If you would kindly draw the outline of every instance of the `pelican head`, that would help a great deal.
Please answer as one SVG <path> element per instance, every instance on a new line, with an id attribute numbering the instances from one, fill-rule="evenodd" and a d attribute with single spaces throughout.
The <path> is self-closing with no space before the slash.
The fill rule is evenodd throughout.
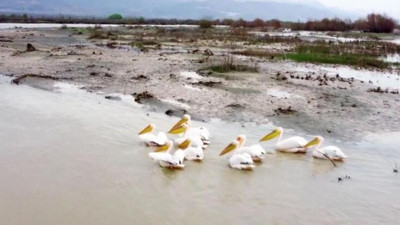
<path id="1" fill-rule="evenodd" d="M 242 147 L 244 146 L 246 140 L 246 136 L 244 135 L 239 135 L 236 140 L 239 142 L 239 146 Z"/>
<path id="2" fill-rule="evenodd" d="M 179 144 L 178 148 L 182 150 L 185 150 L 191 146 L 191 141 L 189 138 L 185 140 L 185 141 L 180 144 Z"/>
<path id="3" fill-rule="evenodd" d="M 232 142 L 224 149 L 223 150 L 220 154 L 220 156 L 224 155 L 232 151 L 237 149 L 240 145 L 239 141 L 235 140 Z"/>
<path id="4" fill-rule="evenodd" d="M 168 141 L 163 145 L 162 145 L 157 148 L 156 148 L 155 152 L 169 152 L 171 149 L 173 145 L 173 142 L 172 141 Z"/>
<path id="5" fill-rule="evenodd" d="M 174 128 L 169 131 L 170 134 L 181 134 L 186 132 L 189 127 L 190 126 L 186 123 L 182 124 L 181 125 Z"/>
<path id="6" fill-rule="evenodd" d="M 270 133 L 263 137 L 260 141 L 260 142 L 264 142 L 270 140 L 271 140 L 279 136 L 283 133 L 283 129 L 284 128 L 278 127 L 275 129 Z"/>
<path id="7" fill-rule="evenodd" d="M 307 148 L 312 146 L 321 144 L 323 141 L 324 140 L 323 137 L 319 136 L 316 136 L 315 138 L 304 146 L 304 148 Z"/>
<path id="8" fill-rule="evenodd" d="M 186 114 L 185 114 L 180 121 L 179 121 L 173 126 L 169 132 L 170 132 L 183 124 L 187 123 L 189 124 L 191 120 L 191 119 L 190 115 Z"/>
<path id="9" fill-rule="evenodd" d="M 149 124 L 148 126 L 141 131 L 140 130 L 139 135 L 145 134 L 146 133 L 150 133 L 155 129 L 155 125 L 153 124 Z"/>

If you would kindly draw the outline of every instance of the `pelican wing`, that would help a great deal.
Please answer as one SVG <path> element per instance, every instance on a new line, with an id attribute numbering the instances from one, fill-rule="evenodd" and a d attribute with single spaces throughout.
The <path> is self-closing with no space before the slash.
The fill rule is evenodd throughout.
<path id="1" fill-rule="evenodd" d="M 239 155 L 240 154 L 246 153 L 248 154 L 254 159 L 263 159 L 266 153 L 264 149 L 261 145 L 257 144 L 254 145 L 242 147 L 242 148 L 238 150 Z"/>
<path id="2" fill-rule="evenodd" d="M 341 160 L 347 158 L 347 154 L 346 156 L 342 151 L 342 150 L 335 146 L 327 146 L 322 148 L 316 149 L 313 152 L 313 156 L 317 158 L 323 159 L 327 159 L 326 155 L 327 156 L 332 159 L 335 160 Z"/>
<path id="3" fill-rule="evenodd" d="M 250 169 L 254 168 L 254 163 L 250 155 L 246 153 L 242 153 L 244 154 L 234 154 L 229 160 L 230 165 L 232 168 L 239 169 Z"/>
<path id="4" fill-rule="evenodd" d="M 303 138 L 298 136 L 294 136 L 294 137 L 289 138 L 282 141 L 276 144 L 276 150 L 281 151 L 289 151 L 293 149 L 297 149 L 302 148 L 307 144 L 307 141 Z"/>
<path id="5" fill-rule="evenodd" d="M 172 165 L 175 163 L 173 158 L 171 154 L 170 153 L 166 153 L 160 152 L 162 153 L 151 152 L 150 154 L 149 152 L 149 157 L 156 161 L 162 161 L 168 163 Z"/>
<path id="6" fill-rule="evenodd" d="M 202 160 L 204 157 L 204 152 L 202 148 L 200 147 L 190 147 L 184 151 L 185 153 L 185 159 L 188 160 Z"/>
<path id="7" fill-rule="evenodd" d="M 147 133 L 145 134 L 139 135 L 139 137 L 142 141 L 148 145 L 160 146 L 165 144 L 167 140 L 167 136 L 163 132 L 159 132 L 157 135 L 157 136 L 151 133 Z"/>

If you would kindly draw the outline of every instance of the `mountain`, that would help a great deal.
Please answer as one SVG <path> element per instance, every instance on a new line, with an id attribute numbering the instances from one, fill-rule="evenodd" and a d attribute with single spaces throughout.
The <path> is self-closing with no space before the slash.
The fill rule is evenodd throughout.
<path id="1" fill-rule="evenodd" d="M 249 0 L 115 0 L 111 1 L 107 0 L 98 0 L 94 1 L 86 0 L 16 0 L 12 1 L 6 0 L 0 0 L 0 12 L 7 13 L 27 13 L 56 15 L 61 14 L 65 15 L 86 16 L 106 16 L 113 13 L 120 13 L 127 17 L 164 18 L 190 19 L 211 18 L 237 18 L 252 19 L 256 18 L 269 19 L 277 18 L 277 19 L 293 21 L 312 19 L 318 19 L 328 17 L 355 18 L 356 17 L 342 11 L 326 7 L 317 2 L 311 1 L 298 2 L 296 3 L 288 2 Z"/>

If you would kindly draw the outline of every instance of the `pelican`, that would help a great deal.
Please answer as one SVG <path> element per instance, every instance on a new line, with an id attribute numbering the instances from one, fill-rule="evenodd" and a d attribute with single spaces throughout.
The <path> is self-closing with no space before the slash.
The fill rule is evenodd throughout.
<path id="1" fill-rule="evenodd" d="M 182 134 L 183 136 L 174 140 L 175 143 L 179 145 L 181 144 L 189 138 L 190 138 L 191 142 L 191 145 L 194 147 L 206 148 L 206 146 L 204 144 L 200 135 L 188 135 L 188 130 L 190 129 L 190 125 L 188 123 L 184 123 L 172 130 L 170 130 L 169 134 L 174 134 L 178 135 Z"/>
<path id="2" fill-rule="evenodd" d="M 202 147 L 199 146 L 195 147 L 191 146 L 191 140 L 192 139 L 188 138 L 179 146 L 188 146 L 186 150 L 184 151 L 185 153 L 185 160 L 192 161 L 202 161 L 204 157 L 204 152 L 202 148 Z"/>
<path id="3" fill-rule="evenodd" d="M 251 157 L 253 161 L 257 162 L 261 162 L 263 159 L 266 153 L 263 147 L 259 144 L 255 144 L 250 146 L 245 146 L 244 148 L 244 145 L 246 141 L 246 136 L 244 135 L 239 135 L 236 140 L 239 142 L 239 148 L 238 153 L 248 153 Z"/>
<path id="4" fill-rule="evenodd" d="M 312 155 L 314 158 L 323 159 L 328 159 L 336 161 L 342 161 L 348 157 L 343 153 L 341 149 L 335 146 L 328 146 L 320 148 L 324 140 L 322 136 L 316 136 L 314 139 L 305 145 L 305 148 L 308 148 L 312 146 L 317 145 L 313 151 Z"/>
<path id="5" fill-rule="evenodd" d="M 169 132 L 169 133 L 179 127 L 184 124 L 188 124 L 190 128 L 187 133 L 190 136 L 195 135 L 199 135 L 203 143 L 204 148 L 207 148 L 210 143 L 210 140 L 211 136 L 207 128 L 203 127 L 197 127 L 195 128 L 191 127 L 191 119 L 190 115 L 186 114 L 182 117 L 182 119 L 177 122 L 171 129 Z"/>
<path id="6" fill-rule="evenodd" d="M 156 135 L 152 133 L 155 129 L 155 125 L 153 124 L 151 124 L 149 125 L 141 131 L 139 133 L 139 138 L 148 146 L 156 146 L 158 147 L 164 145 L 168 139 L 165 133 L 164 132 L 160 132 Z"/>
<path id="7" fill-rule="evenodd" d="M 305 146 L 308 142 L 302 137 L 296 136 L 281 141 L 283 134 L 283 128 L 279 127 L 273 131 L 265 136 L 259 142 L 263 142 L 274 139 L 274 138 L 279 137 L 277 144 L 275 145 L 275 149 L 278 151 L 292 153 L 306 153 L 307 149 Z"/>
<path id="8" fill-rule="evenodd" d="M 185 167 L 184 162 L 185 152 L 184 152 L 188 147 L 188 143 L 185 143 L 179 146 L 179 147 L 171 156 L 170 152 L 172 148 L 173 144 L 172 141 L 167 141 L 164 145 L 159 147 L 153 152 L 149 153 L 149 157 L 158 162 L 161 167 L 173 169 L 182 169 Z"/>
<path id="9" fill-rule="evenodd" d="M 234 154 L 229 158 L 229 162 L 231 167 L 237 169 L 247 170 L 251 170 L 255 167 L 251 156 L 247 153 L 240 153 L 237 151 L 240 147 L 240 145 L 239 141 L 235 140 L 229 144 L 220 154 L 220 156 L 224 155 L 230 152 L 234 151 Z"/>

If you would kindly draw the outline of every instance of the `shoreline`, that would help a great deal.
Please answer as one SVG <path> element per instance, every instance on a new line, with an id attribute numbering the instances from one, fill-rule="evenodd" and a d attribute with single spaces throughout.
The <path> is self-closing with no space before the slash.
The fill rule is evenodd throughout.
<path id="1" fill-rule="evenodd" d="M 108 47 L 107 40 L 90 40 L 84 36 L 71 34 L 70 30 L 52 29 L 3 30 L 2 39 L 12 42 L 0 42 L 0 57 L 4 60 L 0 65 L 0 72 L 4 74 L 12 74 L 16 77 L 26 74 L 33 74 L 53 77 L 70 83 L 83 85 L 85 90 L 91 92 L 118 93 L 130 95 L 150 110 L 178 116 L 188 112 L 196 119 L 205 121 L 215 118 L 233 122 L 253 122 L 257 124 L 273 123 L 280 126 L 300 128 L 305 132 L 344 139 L 353 138 L 370 132 L 389 131 L 398 131 L 399 123 L 400 94 L 368 92 L 375 87 L 370 83 L 340 76 L 340 68 L 355 70 L 350 67 L 307 64 L 288 61 L 253 57 L 233 56 L 235 61 L 245 65 L 256 65 L 259 73 L 247 72 L 211 73 L 203 68 L 224 59 L 231 50 L 228 45 L 216 45 L 204 40 L 198 40 L 194 43 L 178 42 L 161 42 L 161 48 L 151 48 L 146 52 L 139 52 L 133 48 Z M 22 79 L 22 83 L 30 85 L 38 85 L 43 79 L 37 78 Z M 339 76 L 326 75 L 322 67 L 338 71 Z M 38 51 L 24 52 L 27 43 L 31 43 Z M 213 56 L 204 56 L 207 49 L 212 50 Z M 266 46 L 274 48 L 274 43 Z"/>

